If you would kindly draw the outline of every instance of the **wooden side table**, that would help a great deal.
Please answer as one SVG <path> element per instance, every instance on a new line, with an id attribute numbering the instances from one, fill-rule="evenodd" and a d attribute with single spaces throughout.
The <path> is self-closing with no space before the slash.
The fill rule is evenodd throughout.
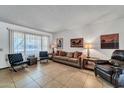
<path id="1" fill-rule="evenodd" d="M 49 58 L 51 61 L 53 57 L 53 53 L 48 53 Z"/>
<path id="2" fill-rule="evenodd" d="M 37 57 L 28 57 L 27 60 L 29 60 L 29 64 L 28 65 L 38 64 L 37 63 Z"/>
<path id="3" fill-rule="evenodd" d="M 100 60 L 98 58 L 94 58 L 90 57 L 92 58 L 84 58 L 83 61 L 83 69 L 86 69 L 94 71 L 94 67 L 96 63 L 97 60 Z"/>

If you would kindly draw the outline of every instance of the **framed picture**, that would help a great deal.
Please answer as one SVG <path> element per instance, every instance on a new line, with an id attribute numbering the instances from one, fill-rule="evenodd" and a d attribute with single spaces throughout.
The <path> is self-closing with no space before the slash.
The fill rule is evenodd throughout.
<path id="1" fill-rule="evenodd" d="M 63 38 L 57 38 L 56 42 L 58 50 L 59 49 L 63 49 Z"/>
<path id="2" fill-rule="evenodd" d="M 107 35 L 101 35 L 101 49 L 119 49 L 119 34 L 109 34 Z"/>
<path id="3" fill-rule="evenodd" d="M 76 39 L 71 39 L 70 42 L 70 46 L 73 47 L 82 47 L 83 49 L 83 38 L 74 38 Z"/>

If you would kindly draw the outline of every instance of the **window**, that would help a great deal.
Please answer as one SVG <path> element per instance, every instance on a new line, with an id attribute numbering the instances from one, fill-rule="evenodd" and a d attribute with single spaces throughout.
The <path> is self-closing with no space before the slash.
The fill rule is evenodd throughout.
<path id="1" fill-rule="evenodd" d="M 31 35 L 32 34 L 27 34 L 26 37 L 26 55 L 34 55 L 38 56 L 39 55 L 39 51 L 41 51 L 41 36 Z"/>
<path id="2" fill-rule="evenodd" d="M 26 57 L 30 55 L 34 55 L 38 57 L 39 55 L 39 51 L 43 50 L 44 51 L 48 51 L 49 49 L 48 45 L 49 43 L 49 37 L 47 36 L 43 36 L 31 34 L 20 32 L 18 32 L 14 31 L 12 37 L 11 35 L 11 39 L 9 39 L 13 41 L 10 41 L 14 43 L 10 45 L 14 46 L 13 47 L 13 53 L 22 53 Z"/>
<path id="3" fill-rule="evenodd" d="M 13 48 L 14 53 L 22 53 L 24 56 L 24 33 L 16 32 L 14 34 L 14 40 L 13 45 L 14 43 L 13 47 L 14 45 L 14 50 Z"/>
<path id="4" fill-rule="evenodd" d="M 48 43 L 49 41 L 47 36 L 42 36 L 42 50 L 44 51 L 48 51 L 49 46 Z"/>

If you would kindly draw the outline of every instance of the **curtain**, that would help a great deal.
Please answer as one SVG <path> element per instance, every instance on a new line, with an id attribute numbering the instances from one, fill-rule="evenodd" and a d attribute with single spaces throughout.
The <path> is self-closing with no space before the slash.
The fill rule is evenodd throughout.
<path id="1" fill-rule="evenodd" d="M 9 43 L 10 53 L 21 53 L 26 57 L 30 55 L 35 55 L 37 58 L 39 55 L 39 51 L 43 50 L 44 51 L 49 51 L 49 46 L 48 48 L 49 44 L 49 38 L 48 36 L 34 35 L 36 34 L 27 33 L 19 31 L 11 30 L 13 29 L 8 29 L 9 33 L 9 41 L 10 41 Z"/>
<path id="2" fill-rule="evenodd" d="M 27 34 L 26 37 L 26 55 L 34 55 L 38 56 L 39 55 L 39 51 L 41 51 L 41 36 L 31 35 L 32 34 Z"/>

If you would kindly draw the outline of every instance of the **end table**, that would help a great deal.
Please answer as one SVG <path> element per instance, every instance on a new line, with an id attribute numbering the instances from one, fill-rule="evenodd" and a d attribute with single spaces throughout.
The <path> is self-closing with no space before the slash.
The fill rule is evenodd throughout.
<path id="1" fill-rule="evenodd" d="M 83 69 L 86 69 L 94 71 L 94 67 L 97 61 L 98 60 L 100 59 L 91 57 L 89 58 L 84 58 L 83 61 Z"/>
<path id="2" fill-rule="evenodd" d="M 29 64 L 28 65 L 38 64 L 37 63 L 37 57 L 28 57 L 27 60 L 29 60 Z"/>

